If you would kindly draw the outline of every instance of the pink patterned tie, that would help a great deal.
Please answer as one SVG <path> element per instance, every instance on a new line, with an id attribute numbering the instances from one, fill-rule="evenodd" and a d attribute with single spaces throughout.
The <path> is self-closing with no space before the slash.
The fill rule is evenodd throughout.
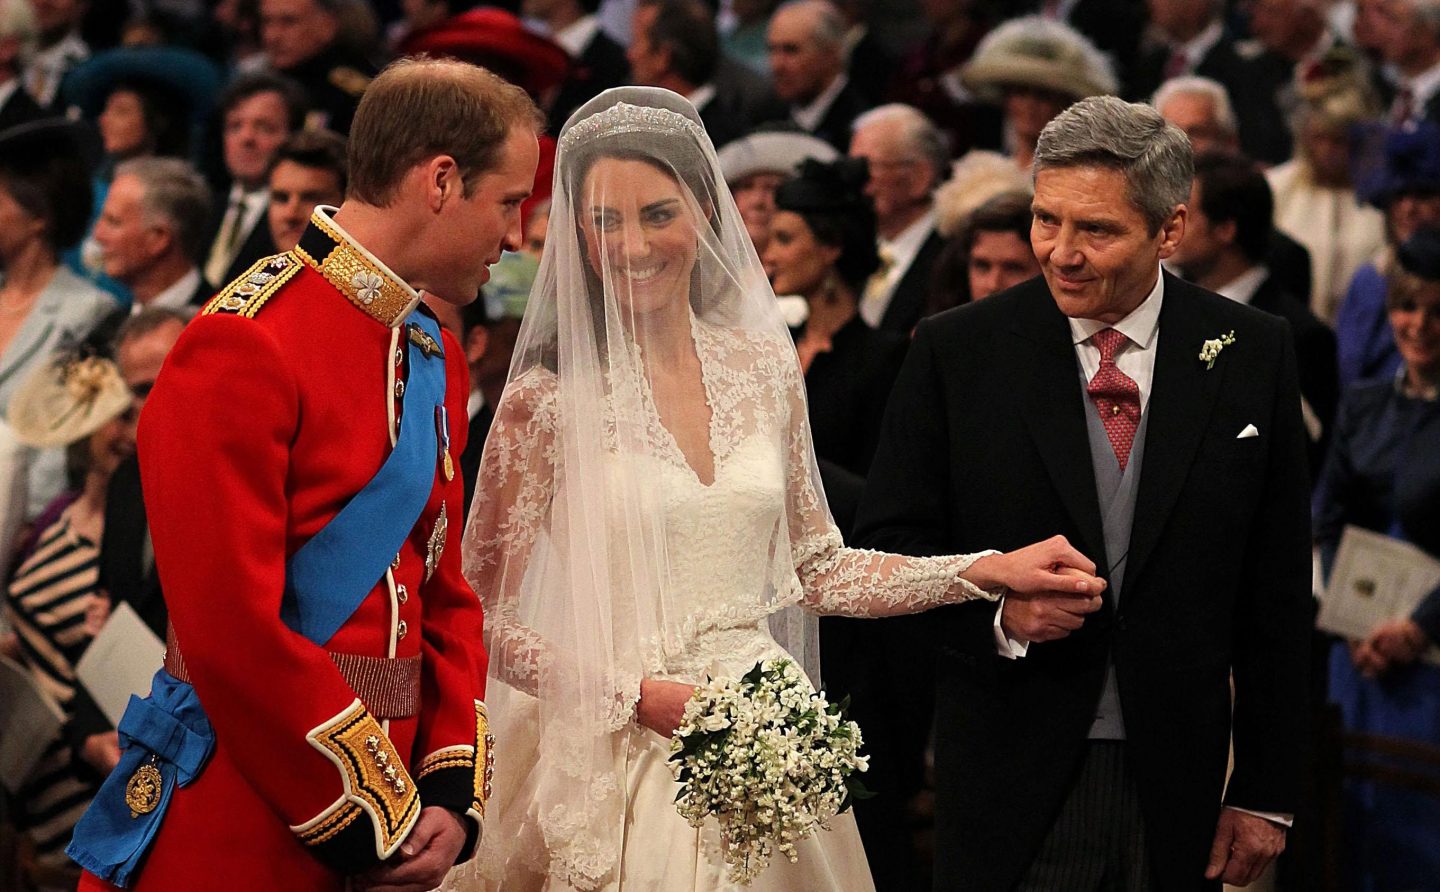
<path id="1" fill-rule="evenodd" d="M 1128 340 L 1125 335 L 1109 327 L 1096 333 L 1090 339 L 1100 351 L 1101 359 L 1100 367 L 1087 386 L 1087 392 L 1097 408 L 1122 472 L 1125 470 L 1141 417 L 1139 388 L 1135 381 L 1118 369 L 1114 359 L 1116 352 Z"/>

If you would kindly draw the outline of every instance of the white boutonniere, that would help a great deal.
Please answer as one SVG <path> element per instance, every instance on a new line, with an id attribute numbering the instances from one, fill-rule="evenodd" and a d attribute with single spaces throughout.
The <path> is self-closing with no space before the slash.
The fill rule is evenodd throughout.
<path id="1" fill-rule="evenodd" d="M 1206 363 L 1207 370 L 1213 368 L 1215 361 L 1225 346 L 1235 343 L 1234 331 L 1233 330 L 1217 338 L 1204 341 L 1198 358 Z"/>

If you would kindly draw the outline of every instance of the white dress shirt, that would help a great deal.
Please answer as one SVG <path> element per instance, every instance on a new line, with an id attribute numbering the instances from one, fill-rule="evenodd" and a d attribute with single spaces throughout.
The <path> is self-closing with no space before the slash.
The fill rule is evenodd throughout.
<path id="1" fill-rule="evenodd" d="M 698 87 L 686 97 L 695 109 L 697 113 L 701 112 L 707 104 L 713 100 L 718 93 L 712 81 Z"/>
<path id="2" fill-rule="evenodd" d="M 1426 106 L 1440 90 L 1440 62 L 1425 71 L 1413 77 L 1404 79 L 1401 88 L 1410 90 L 1411 102 L 1408 117 L 1401 123 L 1411 127 L 1424 119 Z M 1403 101 L 1402 97 L 1397 94 L 1392 110 L 1392 118 Z"/>
<path id="3" fill-rule="evenodd" d="M 883 270 L 883 278 L 876 279 L 874 285 L 867 283 L 860 306 L 860 315 L 873 327 L 878 327 L 894 296 L 895 289 L 908 271 L 925 242 L 935 230 L 936 217 L 932 208 L 895 237 L 889 240 L 880 238 L 877 245 L 881 257 L 889 260 L 889 266 Z"/>
<path id="4" fill-rule="evenodd" d="M 149 301 L 143 303 L 137 300 L 131 305 L 131 316 L 136 315 L 146 308 L 153 307 L 162 307 L 189 312 L 192 308 L 189 301 L 201 284 L 201 275 L 198 268 L 192 267 L 185 275 L 157 294 Z"/>
<path id="5" fill-rule="evenodd" d="M 595 15 L 585 15 L 569 25 L 551 34 L 552 39 L 566 50 L 573 58 L 578 59 L 589 46 L 599 31 L 599 23 Z"/>
<path id="6" fill-rule="evenodd" d="M 248 191 L 238 183 L 234 183 L 227 197 L 227 209 L 209 252 L 205 272 L 207 280 L 217 288 L 225 284 L 225 276 L 241 249 L 265 214 L 269 199 L 268 187 Z M 222 240 L 227 241 L 229 245 L 221 245 Z"/>
<path id="7" fill-rule="evenodd" d="M 90 47 L 77 33 L 71 32 L 52 46 L 34 51 L 26 62 L 23 76 L 24 86 L 41 108 L 47 108 L 54 103 L 62 80 L 67 72 L 90 56 Z"/>
<path id="8" fill-rule="evenodd" d="M 1185 66 L 1181 74 L 1189 75 L 1194 73 L 1199 64 L 1223 36 L 1222 22 L 1218 18 L 1193 38 L 1185 43 L 1171 45 L 1171 52 L 1184 54 L 1185 60 Z"/>

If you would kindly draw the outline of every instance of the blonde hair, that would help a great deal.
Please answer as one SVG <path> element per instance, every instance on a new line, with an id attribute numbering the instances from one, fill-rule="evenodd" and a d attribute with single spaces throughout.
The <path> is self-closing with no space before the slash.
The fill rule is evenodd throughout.
<path id="1" fill-rule="evenodd" d="M 382 71 L 368 87 L 356 111 L 348 142 L 349 194 L 360 201 L 379 207 L 389 206 L 402 179 L 414 166 L 438 155 L 452 155 L 460 169 L 467 196 L 480 176 L 496 166 L 503 146 L 514 127 L 540 132 L 544 118 L 526 92 L 485 69 L 464 62 L 417 57 L 398 60 Z"/>

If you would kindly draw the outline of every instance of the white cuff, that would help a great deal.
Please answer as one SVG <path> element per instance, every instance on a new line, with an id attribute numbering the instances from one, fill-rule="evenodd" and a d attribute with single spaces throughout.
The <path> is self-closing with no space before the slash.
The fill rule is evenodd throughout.
<path id="1" fill-rule="evenodd" d="M 1261 818 L 1280 825 L 1286 828 L 1291 828 L 1293 825 L 1294 816 L 1289 814 L 1265 812 L 1241 808 L 1228 805 L 1224 807 L 1240 812 Z"/>
<path id="2" fill-rule="evenodd" d="M 993 624 L 995 645 L 998 655 L 1007 659 L 1013 660 L 1025 657 L 1028 651 L 1028 641 L 1020 641 L 1009 637 L 1004 630 L 1001 621 L 1004 604 L 1004 596 L 998 600 Z"/>

